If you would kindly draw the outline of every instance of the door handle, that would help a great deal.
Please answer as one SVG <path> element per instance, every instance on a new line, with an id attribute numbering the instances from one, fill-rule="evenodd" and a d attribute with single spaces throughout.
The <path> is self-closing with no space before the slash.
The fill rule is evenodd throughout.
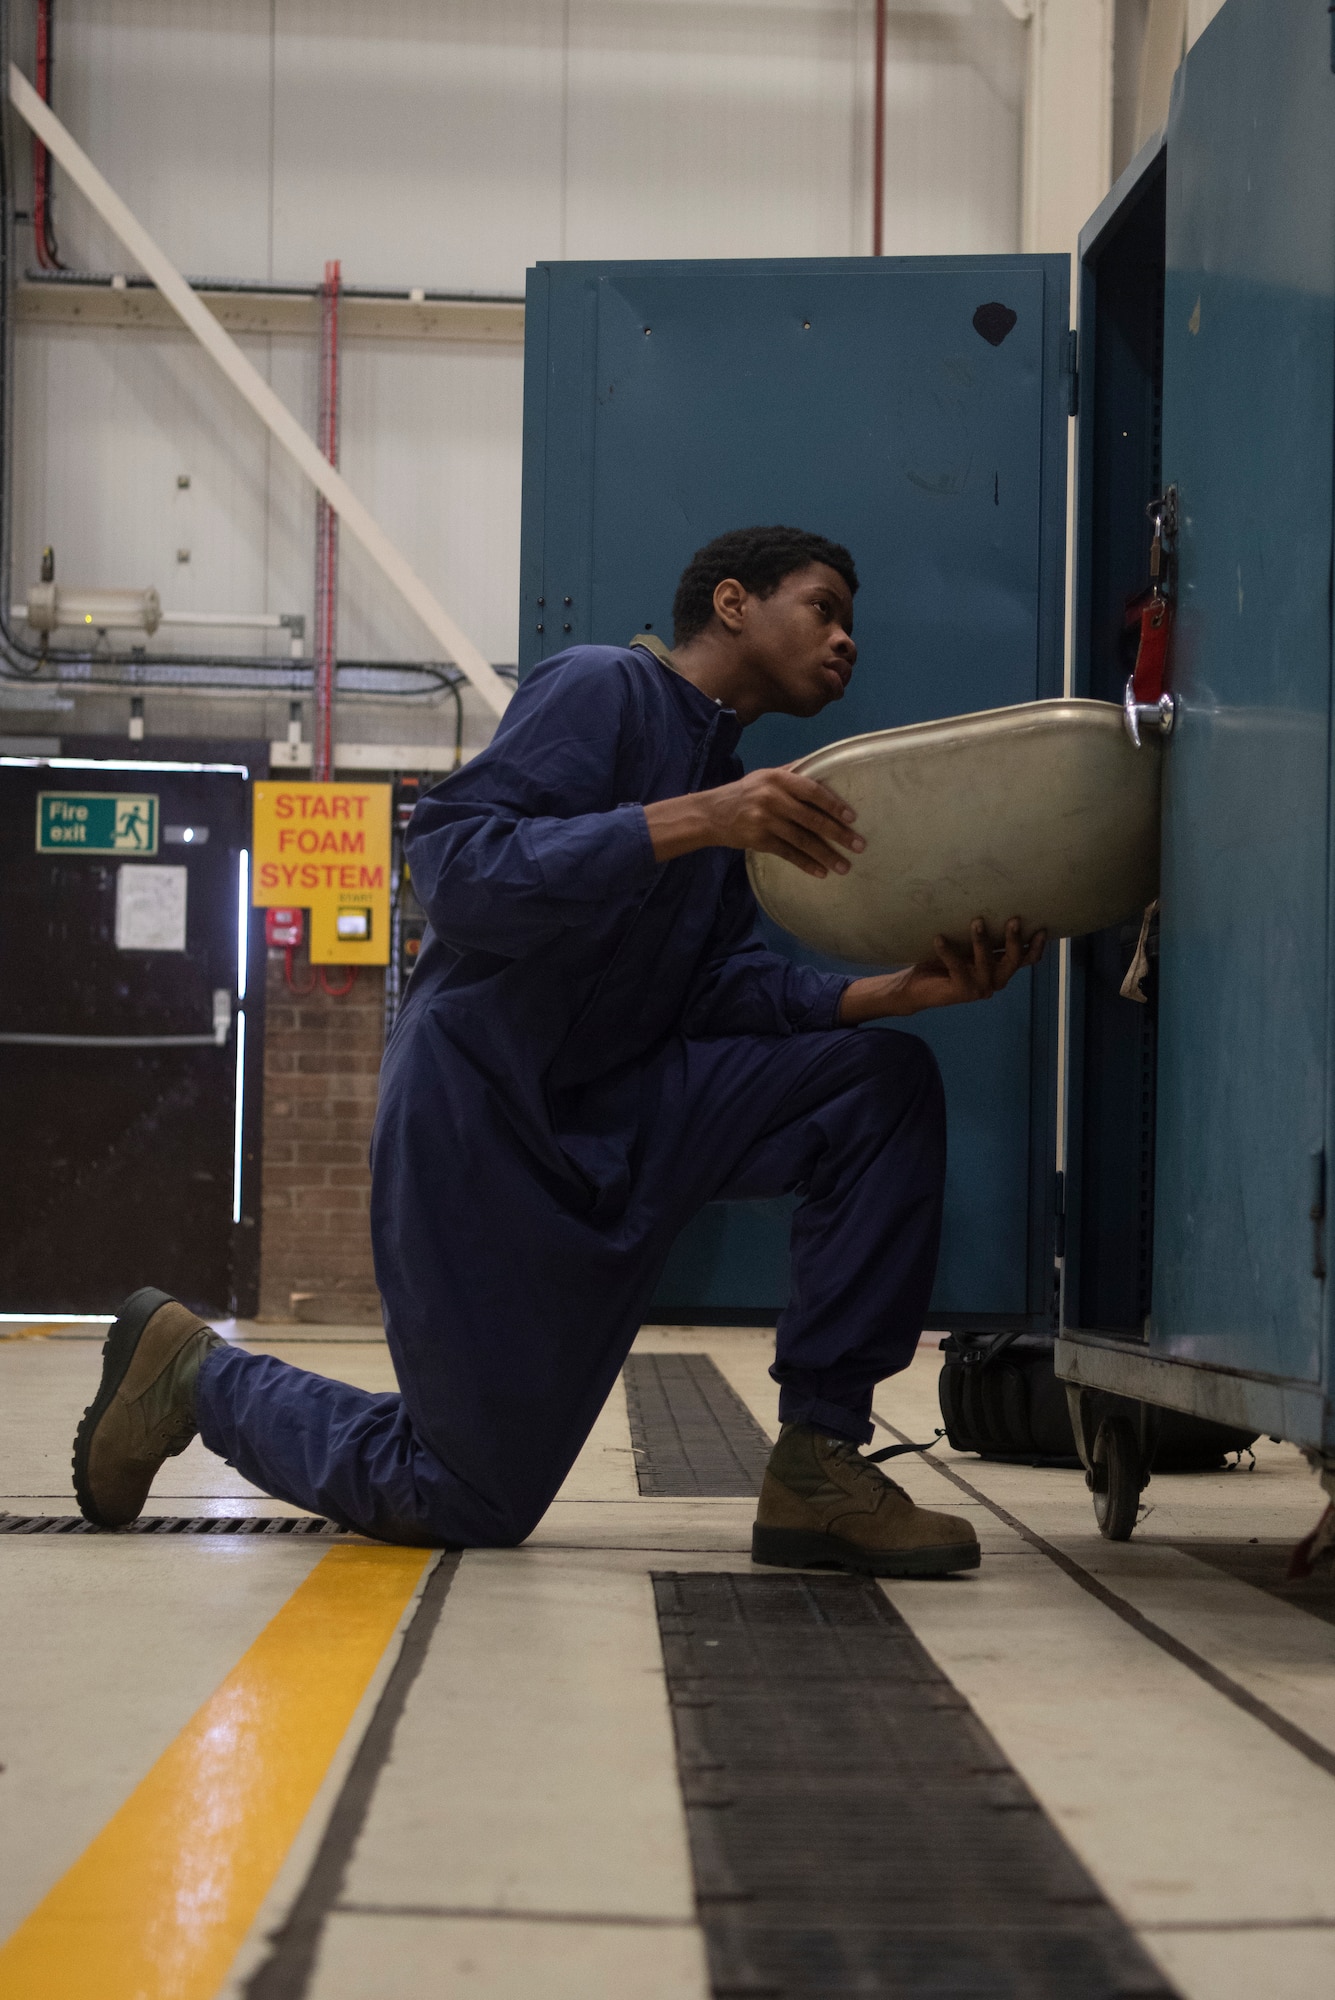
<path id="1" fill-rule="evenodd" d="M 1173 694 L 1164 692 L 1155 703 L 1141 703 L 1136 700 L 1133 679 L 1128 679 L 1124 693 L 1123 718 L 1130 739 L 1137 748 L 1142 748 L 1142 730 L 1150 728 L 1165 738 L 1172 733 L 1177 719 L 1177 699 Z"/>
<path id="2" fill-rule="evenodd" d="M 215 1046 L 222 1047 L 226 1044 L 232 1021 L 232 998 L 230 989 L 214 989 L 213 996 L 213 1041 Z"/>
<path id="3" fill-rule="evenodd" d="M 215 989 L 213 993 L 213 1025 L 210 1033 L 151 1035 L 95 1035 L 25 1032 L 0 1032 L 0 1045 L 109 1048 L 224 1047 L 227 1041 L 232 1021 L 232 996 L 229 989 Z"/>

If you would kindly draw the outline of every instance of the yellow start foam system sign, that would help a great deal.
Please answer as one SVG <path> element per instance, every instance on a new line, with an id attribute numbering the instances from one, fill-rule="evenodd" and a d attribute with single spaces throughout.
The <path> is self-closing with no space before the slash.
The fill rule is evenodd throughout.
<path id="1" fill-rule="evenodd" d="M 254 785 L 252 901 L 256 906 L 287 905 L 311 910 L 310 957 L 312 964 L 381 965 L 389 963 L 391 828 L 391 787 L 384 784 L 326 783 L 272 780 Z"/>

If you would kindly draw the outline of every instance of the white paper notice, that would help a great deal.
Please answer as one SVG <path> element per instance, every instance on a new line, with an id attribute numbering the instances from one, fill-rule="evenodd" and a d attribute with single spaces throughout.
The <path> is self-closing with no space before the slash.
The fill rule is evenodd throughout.
<path id="1" fill-rule="evenodd" d="M 183 866 L 124 864 L 118 869 L 115 932 L 116 947 L 121 950 L 185 951 L 186 945 L 187 869 Z"/>

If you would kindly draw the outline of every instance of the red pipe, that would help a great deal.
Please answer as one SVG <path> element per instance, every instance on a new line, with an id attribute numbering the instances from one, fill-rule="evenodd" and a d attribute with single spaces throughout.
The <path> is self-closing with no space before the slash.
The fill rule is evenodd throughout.
<path id="1" fill-rule="evenodd" d="M 885 150 L 885 80 L 887 21 L 886 0 L 876 0 L 873 165 L 873 193 L 872 255 L 880 257 L 883 253 Z"/>
<path id="2" fill-rule="evenodd" d="M 338 516 L 321 494 L 316 497 L 316 581 L 312 779 L 326 783 L 334 777 L 334 705 L 337 657 Z M 321 295 L 321 326 L 319 370 L 318 444 L 331 465 L 338 465 L 340 398 L 339 315 L 341 284 L 340 261 L 327 261 Z M 345 967 L 342 984 L 331 983 L 328 967 L 320 966 L 317 979 L 324 993 L 331 998 L 347 996 L 357 980 L 357 967 Z"/>
<path id="3" fill-rule="evenodd" d="M 337 515 L 321 494 L 316 497 L 316 578 L 312 779 L 325 783 L 333 778 L 333 714 L 335 693 L 338 535 Z M 321 324 L 317 442 L 331 465 L 337 466 L 339 451 L 339 307 L 341 284 L 340 262 L 327 261 L 321 295 Z"/>

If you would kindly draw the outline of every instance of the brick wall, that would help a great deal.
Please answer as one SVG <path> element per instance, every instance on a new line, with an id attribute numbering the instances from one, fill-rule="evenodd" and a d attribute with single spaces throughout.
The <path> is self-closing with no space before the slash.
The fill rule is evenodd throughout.
<path id="1" fill-rule="evenodd" d="M 267 963 L 261 1241 L 260 1317 L 379 1324 L 369 1233 L 369 1175 L 367 1160 L 383 1043 L 383 971 L 363 967 L 350 994 L 332 998 L 319 987 L 299 997 L 286 985 L 283 951 L 270 950 Z M 294 955 L 293 979 L 304 987 L 313 973 L 302 950 Z M 331 981 L 347 976 L 340 969 L 330 968 Z"/>

